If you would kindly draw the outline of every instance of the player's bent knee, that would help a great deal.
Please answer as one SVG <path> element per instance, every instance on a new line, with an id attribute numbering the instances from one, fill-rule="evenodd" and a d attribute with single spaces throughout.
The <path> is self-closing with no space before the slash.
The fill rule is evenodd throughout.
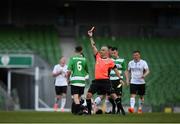
<path id="1" fill-rule="evenodd" d="M 136 96 L 136 94 L 131 94 L 131 98 L 135 98 Z"/>
<path id="2" fill-rule="evenodd" d="M 140 96 L 140 98 L 143 102 L 144 100 L 144 96 Z"/>
<path id="3" fill-rule="evenodd" d="M 62 97 L 66 97 L 66 94 L 64 93 L 63 92 Z"/>

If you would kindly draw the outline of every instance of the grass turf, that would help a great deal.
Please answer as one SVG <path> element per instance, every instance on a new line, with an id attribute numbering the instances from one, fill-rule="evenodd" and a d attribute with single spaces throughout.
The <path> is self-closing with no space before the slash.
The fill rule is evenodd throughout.
<path id="1" fill-rule="evenodd" d="M 180 114 L 174 114 L 156 113 L 145 113 L 140 115 L 136 114 L 127 114 L 126 116 L 118 115 L 104 115 L 106 114 L 100 115 L 93 115 L 89 116 L 85 115 L 81 116 L 72 115 L 71 113 L 50 112 L 0 112 L 0 123 L 12 123 L 10 122 L 22 123 L 26 122 L 31 123 L 48 123 L 52 122 L 67 123 L 119 123 L 130 122 L 128 123 L 134 122 L 139 123 L 144 123 L 148 122 L 153 123 L 158 122 L 156 123 L 165 122 L 180 122 Z"/>

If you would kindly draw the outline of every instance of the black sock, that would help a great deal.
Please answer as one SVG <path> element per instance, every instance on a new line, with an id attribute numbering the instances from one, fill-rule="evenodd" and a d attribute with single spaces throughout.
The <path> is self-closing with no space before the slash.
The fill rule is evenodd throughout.
<path id="1" fill-rule="evenodd" d="M 115 101 L 111 98 L 109 98 L 109 100 L 112 105 L 112 113 L 115 113 L 116 106 Z"/>
<path id="2" fill-rule="evenodd" d="M 75 111 L 75 104 L 73 100 L 71 108 L 71 111 L 74 115 Z"/>
<path id="3" fill-rule="evenodd" d="M 80 101 L 81 106 L 84 102 L 84 100 L 82 98 Z"/>
<path id="4" fill-rule="evenodd" d="M 80 111 L 80 104 L 75 104 L 75 114 L 78 114 Z"/>
<path id="5" fill-rule="evenodd" d="M 115 101 L 117 106 L 117 110 L 119 113 L 121 109 L 121 112 L 124 116 L 125 114 L 125 112 L 121 103 L 121 98 L 117 98 Z"/>
<path id="6" fill-rule="evenodd" d="M 86 99 L 87 104 L 88 114 L 91 114 L 92 106 L 91 99 Z"/>
<path id="7" fill-rule="evenodd" d="M 119 98 L 116 99 L 117 108 L 117 112 L 120 112 L 121 108 L 122 108 L 121 99 Z"/>

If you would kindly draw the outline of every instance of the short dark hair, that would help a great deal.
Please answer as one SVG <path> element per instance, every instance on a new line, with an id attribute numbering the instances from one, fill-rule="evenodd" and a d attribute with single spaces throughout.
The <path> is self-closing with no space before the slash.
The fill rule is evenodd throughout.
<path id="1" fill-rule="evenodd" d="M 107 46 L 109 50 L 112 50 L 113 47 L 108 45 L 109 46 Z"/>
<path id="2" fill-rule="evenodd" d="M 116 51 L 115 50 L 117 51 L 119 49 L 116 47 L 112 47 L 112 51 Z"/>
<path id="3" fill-rule="evenodd" d="M 75 52 L 82 52 L 83 48 L 80 46 L 76 46 L 75 48 Z"/>
<path id="4" fill-rule="evenodd" d="M 142 53 L 138 50 L 136 50 L 132 52 L 134 53 L 132 54 L 136 53 L 140 53 L 138 54 Z"/>

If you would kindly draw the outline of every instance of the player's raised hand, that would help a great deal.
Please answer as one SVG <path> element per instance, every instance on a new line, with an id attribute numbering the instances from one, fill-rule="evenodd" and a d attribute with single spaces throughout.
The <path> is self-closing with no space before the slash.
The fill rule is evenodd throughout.
<path id="1" fill-rule="evenodd" d="M 91 29 L 91 30 L 88 31 L 88 36 L 91 37 L 93 36 L 93 30 L 95 29 L 94 25 Z"/>

